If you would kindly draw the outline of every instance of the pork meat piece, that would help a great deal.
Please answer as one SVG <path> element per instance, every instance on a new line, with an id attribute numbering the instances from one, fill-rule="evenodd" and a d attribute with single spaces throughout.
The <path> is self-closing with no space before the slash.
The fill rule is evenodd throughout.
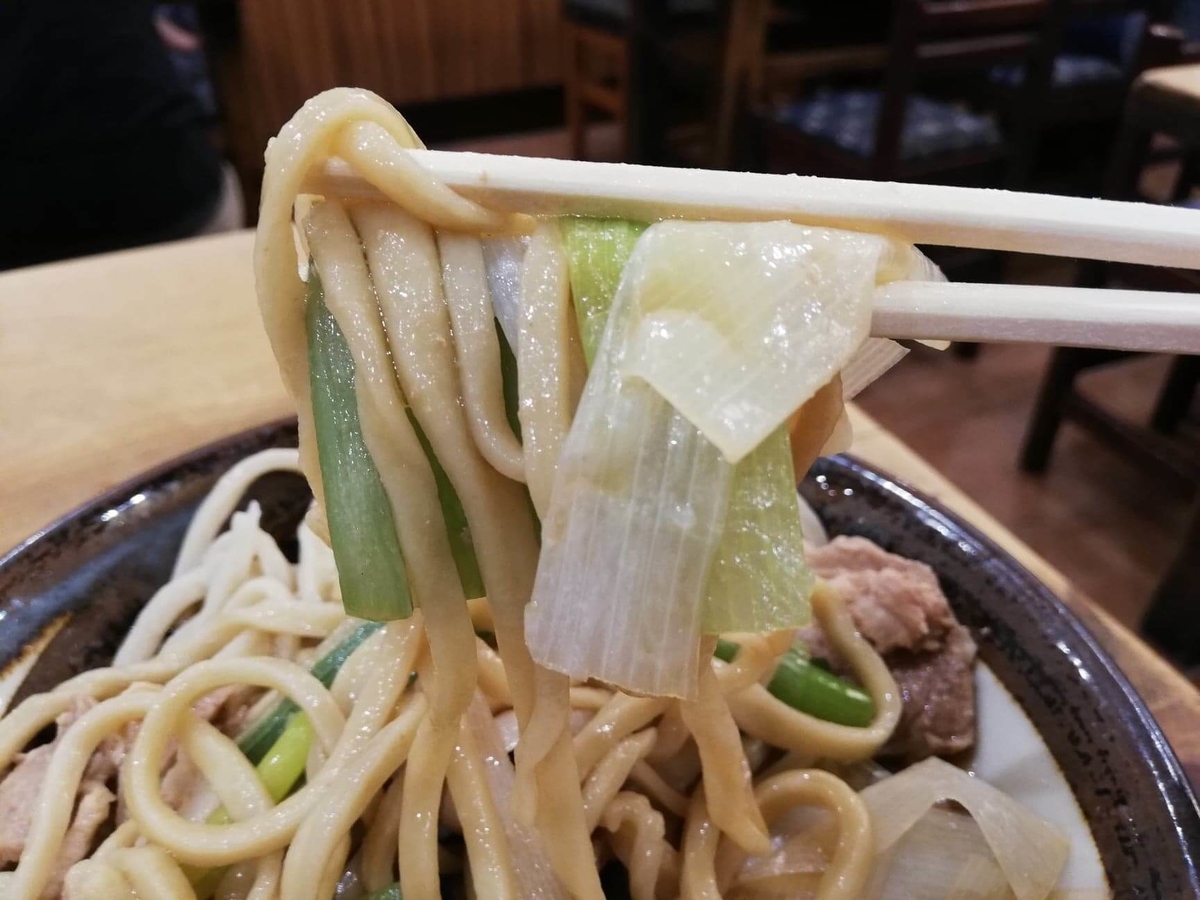
<path id="1" fill-rule="evenodd" d="M 861 537 L 838 537 L 825 546 L 809 550 L 809 564 L 843 599 L 859 631 L 881 655 L 897 682 L 903 701 L 902 719 L 884 753 L 916 760 L 932 755 L 952 755 L 974 745 L 976 728 L 974 674 L 976 647 L 968 631 L 956 619 L 930 566 L 892 554 Z M 817 625 L 799 632 L 813 657 L 826 660 L 837 672 L 847 670 Z"/>
<path id="2" fill-rule="evenodd" d="M 827 545 L 808 551 L 808 562 L 813 571 L 835 589 L 847 605 L 860 631 L 881 655 L 893 650 L 934 650 L 940 646 L 946 632 L 955 620 L 932 569 L 927 565 L 889 553 L 867 539 L 859 537 L 836 537 Z"/>
<path id="3" fill-rule="evenodd" d="M 98 832 L 107 821 L 115 796 L 103 783 L 87 782 L 80 787 L 80 797 L 76 810 L 57 856 L 53 873 L 42 894 L 42 900 L 53 900 L 61 895 L 64 881 L 70 868 L 90 854 Z"/>
<path id="4" fill-rule="evenodd" d="M 942 650 L 911 654 L 901 650 L 889 656 L 887 662 L 898 684 L 903 701 L 902 721 L 883 752 L 916 761 L 929 756 L 948 756 L 970 749 L 976 739 L 974 669 L 976 646 L 965 627 L 955 624 L 948 633 Z"/>
<path id="5" fill-rule="evenodd" d="M 42 745 L 23 755 L 0 784 L 0 868 L 17 862 L 24 848 L 33 808 L 38 798 L 53 752 L 53 745 Z"/>
<path id="6" fill-rule="evenodd" d="M 33 809 L 39 796 L 55 748 L 62 737 L 75 721 L 95 705 L 94 699 L 82 695 L 73 699 L 71 706 L 57 717 L 55 737 L 52 742 L 35 748 L 17 757 L 13 766 L 0 782 L 0 868 L 17 862 L 24 848 Z M 92 760 L 84 776 L 86 780 L 102 781 L 110 774 L 115 773 L 116 768 L 103 760 L 94 765 Z"/>

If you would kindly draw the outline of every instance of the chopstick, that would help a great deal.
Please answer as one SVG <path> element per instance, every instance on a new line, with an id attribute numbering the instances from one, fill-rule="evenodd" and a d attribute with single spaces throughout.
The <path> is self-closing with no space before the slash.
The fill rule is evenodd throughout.
<path id="1" fill-rule="evenodd" d="M 894 282 L 877 289 L 873 302 L 872 335 L 897 339 L 940 339 L 957 341 L 1024 342 L 1153 352 L 1200 354 L 1200 295 L 1169 292 L 961 283 Z"/>
<path id="2" fill-rule="evenodd" d="M 576 214 L 653 220 L 672 217 L 737 221 L 789 220 L 809 224 L 874 232 L 912 243 L 1028 253 L 1191 269 L 1200 268 L 1200 211 L 1159 205 L 970 188 L 642 166 L 426 150 L 410 151 L 414 160 L 461 195 L 497 210 L 548 215 Z M 1200 353 L 1200 295 L 1192 294 L 1016 285 L 895 283 L 876 292 L 872 330 L 876 336 L 981 341 L 1022 341 L 1178 353 Z M 378 197 L 378 191 L 340 160 L 333 160 L 306 180 L 305 192 L 363 198 Z"/>
<path id="3" fill-rule="evenodd" d="M 1166 206 L 972 188 L 660 167 L 426 150 L 410 151 L 412 158 L 461 195 L 498 210 L 550 215 L 572 214 L 653 220 L 674 217 L 753 221 L 785 220 L 874 232 L 918 244 L 1010 251 L 1193 269 L 1200 268 L 1200 211 Z M 366 197 L 379 195 L 344 163 L 335 160 L 311 176 L 305 188 L 311 192 Z"/>

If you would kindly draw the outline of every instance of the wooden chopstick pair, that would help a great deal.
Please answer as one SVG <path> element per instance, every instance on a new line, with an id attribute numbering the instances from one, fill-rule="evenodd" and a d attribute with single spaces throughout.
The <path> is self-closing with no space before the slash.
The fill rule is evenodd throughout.
<path id="1" fill-rule="evenodd" d="M 878 233 L 913 243 L 1040 254 L 1189 269 L 1200 269 L 1200 210 L 1146 204 L 968 188 L 585 162 L 426 150 L 411 151 L 413 159 L 461 195 L 496 210 L 548 215 L 576 214 L 653 220 L 670 217 L 740 221 L 787 220 Z M 1179 353 L 1200 353 L 1200 294 L 1014 285 L 894 283 L 876 293 L 873 326 L 875 336 L 992 342 L 1021 341 Z M 373 187 L 335 159 L 309 178 L 304 190 L 350 197 L 378 196 Z"/>

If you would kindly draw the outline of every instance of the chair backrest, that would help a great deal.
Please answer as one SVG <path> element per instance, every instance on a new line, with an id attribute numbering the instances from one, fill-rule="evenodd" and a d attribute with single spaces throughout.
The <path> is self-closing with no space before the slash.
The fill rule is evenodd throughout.
<path id="1" fill-rule="evenodd" d="M 868 40 L 856 43 L 767 52 L 768 36 L 773 25 L 786 25 L 798 17 L 794 11 L 774 0 L 728 0 L 722 70 L 717 88 L 713 120 L 709 163 L 715 168 L 726 168 L 733 162 L 733 137 L 742 107 L 754 108 L 766 104 L 769 94 L 830 74 L 882 69 L 887 59 L 887 46 Z"/>
<path id="2" fill-rule="evenodd" d="M 1066 0 L 895 0 L 892 32 L 876 131 L 872 173 L 874 178 L 891 179 L 898 170 L 906 107 L 921 73 L 981 70 L 1002 62 L 1018 62 L 1024 66 L 1023 97 L 1018 107 L 1027 111 L 1037 104 L 1039 93 L 1048 87 L 1053 65 L 1051 47 L 1053 32 Z"/>

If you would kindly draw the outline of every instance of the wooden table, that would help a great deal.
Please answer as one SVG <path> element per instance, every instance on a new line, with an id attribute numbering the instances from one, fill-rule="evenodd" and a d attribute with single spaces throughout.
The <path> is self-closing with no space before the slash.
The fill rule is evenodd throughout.
<path id="1" fill-rule="evenodd" d="M 156 464 L 225 435 L 292 412 L 258 319 L 251 268 L 252 234 L 243 232 L 0 274 L 0 542 L 1 553 L 92 496 Z M 1071 586 L 1066 579 L 906 446 L 856 408 L 854 453 L 934 496 L 995 539 L 1061 597 L 1089 625 L 1143 695 L 1192 777 L 1200 780 L 1200 693 L 1160 657 Z"/>

